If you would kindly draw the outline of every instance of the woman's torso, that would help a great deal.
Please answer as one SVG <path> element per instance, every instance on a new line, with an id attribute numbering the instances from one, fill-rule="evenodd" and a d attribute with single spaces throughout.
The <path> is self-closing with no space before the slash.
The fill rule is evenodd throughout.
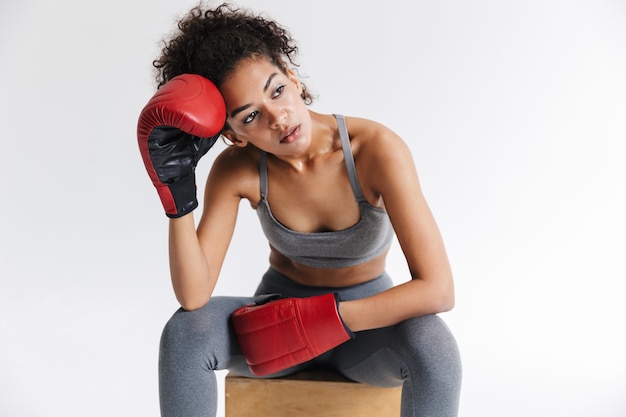
<path id="1" fill-rule="evenodd" d="M 321 267 L 314 262 L 293 260 L 298 256 L 288 257 L 270 244 L 271 251 L 269 258 L 270 266 L 295 281 L 306 285 L 338 287 L 353 285 L 368 281 L 383 273 L 392 230 L 385 212 L 382 199 L 368 188 L 366 183 L 357 178 L 356 188 L 362 189 L 361 202 L 354 184 L 350 184 L 350 171 L 347 167 L 337 124 L 334 117 L 317 115 L 328 128 L 321 132 L 333 137 L 331 151 L 315 159 L 305 169 L 295 170 L 272 155 L 268 154 L 265 162 L 267 171 L 265 196 L 262 191 L 263 179 L 259 169 L 263 153 L 255 149 L 245 150 L 254 153 L 247 161 L 255 165 L 256 170 L 246 169 L 247 174 L 255 177 L 246 180 L 246 191 L 242 195 L 251 202 L 252 207 L 265 213 L 260 216 L 262 222 L 272 220 L 278 224 L 263 227 L 279 230 L 280 234 L 288 233 L 290 238 L 294 235 L 306 240 L 308 233 L 324 240 L 328 233 L 331 244 L 327 249 L 332 259 L 333 247 L 339 252 L 347 252 L 332 235 L 338 233 L 348 246 L 353 229 L 377 228 L 375 222 L 386 222 L 374 238 L 379 241 L 368 256 L 347 251 L 354 261 L 346 262 L 331 262 Z M 354 155 L 356 179 L 363 169 L 359 141 L 367 138 L 359 134 L 360 123 L 368 123 L 359 119 L 350 122 L 351 151 Z M 353 230 L 358 234 L 351 237 L 357 240 L 357 246 L 362 246 L 358 239 L 367 236 L 368 230 Z M 363 215 L 371 222 L 367 225 L 362 225 Z M 256 182 L 256 191 L 252 188 Z M 371 250 L 365 245 L 365 251 Z"/>

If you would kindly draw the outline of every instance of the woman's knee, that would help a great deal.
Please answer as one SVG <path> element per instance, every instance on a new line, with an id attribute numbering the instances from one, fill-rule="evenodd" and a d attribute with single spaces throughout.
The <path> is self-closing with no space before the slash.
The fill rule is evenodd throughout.
<path id="1" fill-rule="evenodd" d="M 404 344 L 409 351 L 408 355 L 413 358 L 412 363 L 417 367 L 421 375 L 427 373 L 436 378 L 450 379 L 450 382 L 459 382 L 461 377 L 461 359 L 457 343 L 451 331 L 444 321 L 438 315 L 428 315 L 407 320 L 398 326 L 398 330 L 404 340 Z"/>
<path id="2" fill-rule="evenodd" d="M 189 311 L 180 309 L 172 316 L 163 329 L 160 345 L 160 361 L 174 361 L 178 363 L 193 361 L 200 361 L 210 369 L 218 369 L 221 363 L 227 362 L 236 347 L 236 343 L 229 322 L 230 314 L 237 308 L 249 302 L 249 299 L 238 297 L 214 297 L 203 307 L 197 310 Z"/>

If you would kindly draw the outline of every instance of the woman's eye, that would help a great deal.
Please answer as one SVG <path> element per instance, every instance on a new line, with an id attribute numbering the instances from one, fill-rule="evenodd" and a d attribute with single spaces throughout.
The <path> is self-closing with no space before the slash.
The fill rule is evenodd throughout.
<path id="1" fill-rule="evenodd" d="M 278 87 L 274 90 L 272 97 L 273 98 L 274 98 L 280 95 L 283 91 L 285 87 L 286 86 L 282 85 Z"/>
<path id="2" fill-rule="evenodd" d="M 254 111 L 250 113 L 243 121 L 244 124 L 247 124 L 253 121 L 256 117 L 258 113 L 257 111 Z"/>

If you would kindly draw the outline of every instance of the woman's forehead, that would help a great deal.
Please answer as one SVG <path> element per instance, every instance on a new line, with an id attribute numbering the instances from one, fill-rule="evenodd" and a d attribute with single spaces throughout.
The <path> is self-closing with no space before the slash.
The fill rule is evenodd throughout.
<path id="1" fill-rule="evenodd" d="M 262 92 L 266 90 L 273 79 L 279 78 L 284 75 L 280 68 L 267 60 L 251 59 L 246 59 L 238 64 L 236 68 L 229 74 L 222 84 L 221 89 L 224 95 L 229 95 L 233 94 L 238 95 L 247 92 L 258 91 Z"/>

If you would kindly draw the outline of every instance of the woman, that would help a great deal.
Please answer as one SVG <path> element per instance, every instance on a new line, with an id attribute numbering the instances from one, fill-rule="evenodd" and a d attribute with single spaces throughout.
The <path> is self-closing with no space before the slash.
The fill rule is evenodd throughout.
<path id="1" fill-rule="evenodd" d="M 215 370 L 224 369 L 252 377 L 250 351 L 242 352 L 243 343 L 234 332 L 230 315 L 255 301 L 252 297 L 220 297 L 212 294 L 233 233 L 241 198 L 248 200 L 257 213 L 270 244 L 269 267 L 261 279 L 255 295 L 280 293 L 282 297 L 312 300 L 333 293 L 338 321 L 326 330 L 343 338 L 309 360 L 275 368 L 270 376 L 286 375 L 312 366 L 330 366 L 351 379 L 379 386 L 402 386 L 402 416 L 456 416 L 462 375 L 456 341 L 437 314 L 452 309 L 454 302 L 453 278 L 441 236 L 421 191 L 416 171 L 406 144 L 388 128 L 369 120 L 316 113 L 307 107 L 313 98 L 294 70 L 297 48 L 287 31 L 272 20 L 224 3 L 215 9 L 196 7 L 178 23 L 178 31 L 167 41 L 160 57 L 155 62 L 162 99 L 181 74 L 197 74 L 213 82 L 219 91 L 205 95 L 216 109 L 207 112 L 201 103 L 190 112 L 213 118 L 205 123 L 191 117 L 192 128 L 162 129 L 157 134 L 139 133 L 142 155 L 168 214 L 171 275 L 174 290 L 182 308 L 174 314 L 163 332 L 160 355 L 160 392 L 162 416 L 215 416 L 217 400 Z M 233 144 L 217 156 L 206 181 L 203 212 L 196 229 L 193 210 L 196 206 L 193 175 L 195 164 L 221 134 Z M 394 231 L 408 263 L 411 279 L 395 287 L 385 271 L 385 260 Z M 139 131 L 152 129 L 160 123 L 147 121 L 142 112 Z M 183 167 L 174 181 L 166 178 L 174 165 Z M 213 125 L 201 135 L 192 130 L 199 125 Z M 202 88 L 187 85 L 193 95 Z M 179 151 L 184 142 L 190 154 Z"/>

